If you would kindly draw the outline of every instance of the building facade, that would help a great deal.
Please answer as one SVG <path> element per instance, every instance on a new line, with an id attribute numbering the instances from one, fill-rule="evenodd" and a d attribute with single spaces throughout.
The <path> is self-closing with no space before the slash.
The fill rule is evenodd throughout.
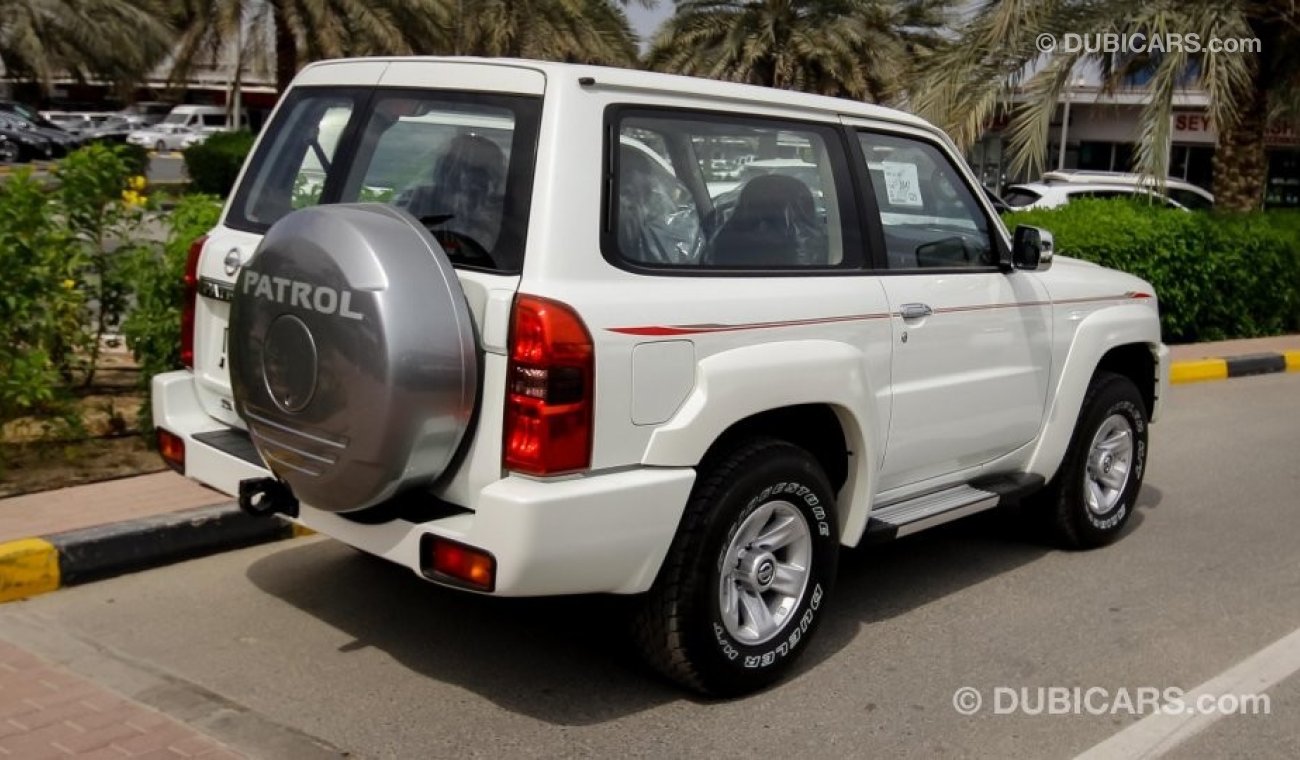
<path id="1" fill-rule="evenodd" d="M 1096 86 L 1082 85 L 1070 88 L 1058 107 L 1052 124 L 1045 166 L 1049 169 L 1069 169 L 1124 172 L 1133 171 L 1140 132 L 1140 114 L 1148 96 L 1142 90 L 1105 94 Z M 1213 177 L 1212 164 L 1217 134 L 1208 110 L 1208 98 L 1202 93 L 1191 92 L 1176 99 L 1171 132 L 1169 176 L 1185 180 L 1212 191 Z M 1300 208 L 1300 128 L 1293 124 L 1274 125 L 1265 137 L 1269 166 L 1265 203 L 1270 208 Z M 1011 172 L 1004 124 L 997 124 L 969 151 L 968 158 L 984 185 L 999 193 L 1008 185 L 1037 178 L 1015 175 Z"/>

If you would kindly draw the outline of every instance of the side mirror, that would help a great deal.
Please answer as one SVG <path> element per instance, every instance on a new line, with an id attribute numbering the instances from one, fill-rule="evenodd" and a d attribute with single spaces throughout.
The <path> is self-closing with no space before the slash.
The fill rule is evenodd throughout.
<path id="1" fill-rule="evenodd" d="M 1054 242 L 1051 233 L 1040 228 L 1020 224 L 1014 231 L 1012 249 L 1012 261 L 1015 268 L 1025 270 L 1045 270 L 1050 266 L 1054 251 Z"/>

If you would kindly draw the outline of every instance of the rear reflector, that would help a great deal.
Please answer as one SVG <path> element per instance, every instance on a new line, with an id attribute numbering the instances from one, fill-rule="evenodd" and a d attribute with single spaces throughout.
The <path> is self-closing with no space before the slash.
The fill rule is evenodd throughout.
<path id="1" fill-rule="evenodd" d="M 179 473 L 184 474 L 185 466 L 185 446 L 184 439 L 161 428 L 156 428 L 156 438 L 158 449 L 164 461 L 174 470 Z"/>
<path id="2" fill-rule="evenodd" d="M 490 592 L 495 587 L 495 559 L 490 553 L 436 536 L 425 535 L 421 543 L 421 566 L 425 575 L 431 579 L 476 590 Z"/>

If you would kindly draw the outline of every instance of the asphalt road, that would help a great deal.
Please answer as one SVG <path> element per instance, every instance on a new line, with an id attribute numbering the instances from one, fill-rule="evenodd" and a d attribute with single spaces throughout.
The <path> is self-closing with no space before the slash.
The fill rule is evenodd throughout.
<path id="1" fill-rule="evenodd" d="M 442 590 L 325 539 L 300 539 L 71 589 L 0 609 L 0 633 L 173 713 L 206 714 L 207 731 L 271 758 L 311 754 L 307 737 L 360 757 L 602 757 L 1075 756 L 1137 722 L 1133 714 L 995 714 L 996 690 L 1061 686 L 1105 689 L 1112 706 L 1120 690 L 1199 686 L 1300 628 L 1300 415 L 1300 376 L 1293 373 L 1174 388 L 1165 418 L 1154 427 L 1147 483 L 1128 534 L 1115 546 L 1084 554 L 1047 549 L 1006 515 L 981 516 L 888 545 L 856 550 L 845 558 L 833 610 L 794 677 L 766 694 L 714 703 L 687 696 L 643 671 L 626 648 L 612 599 L 497 600 Z M 1262 664 L 1270 714 L 1224 717 L 1172 750 L 1171 757 L 1300 757 L 1300 679 L 1273 660 Z M 954 711 L 953 692 L 965 685 L 979 690 L 985 708 L 968 718 Z"/>
<path id="2" fill-rule="evenodd" d="M 151 157 L 148 169 L 148 179 L 155 183 L 171 183 L 184 181 L 186 177 L 184 166 L 184 160 L 177 154 L 171 155 L 156 155 Z"/>

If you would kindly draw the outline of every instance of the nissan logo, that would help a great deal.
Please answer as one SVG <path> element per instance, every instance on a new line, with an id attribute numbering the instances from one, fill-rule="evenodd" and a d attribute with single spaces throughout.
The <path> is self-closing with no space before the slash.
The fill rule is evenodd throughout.
<path id="1" fill-rule="evenodd" d="M 238 272 L 242 264 L 242 260 L 239 249 L 233 247 L 226 255 L 223 261 L 225 275 L 233 277 Z"/>

